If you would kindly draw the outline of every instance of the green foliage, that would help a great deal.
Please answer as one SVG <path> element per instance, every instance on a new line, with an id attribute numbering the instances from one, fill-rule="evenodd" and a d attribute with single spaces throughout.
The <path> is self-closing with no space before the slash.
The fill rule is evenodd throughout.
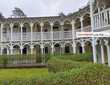
<path id="1" fill-rule="evenodd" d="M 6 81 L 6 79 L 3 83 L 2 81 L 0 82 L 1 84 L 2 85 L 2 83 L 6 84 L 7 85 L 16 85 L 14 84 L 19 85 L 110 85 L 110 68 L 104 65 L 94 64 L 90 62 L 87 61 L 91 61 L 91 57 L 89 56 L 92 54 L 82 54 L 77 55 L 69 55 L 59 56 L 55 56 L 50 58 L 50 55 L 48 59 L 49 59 L 48 64 L 48 69 L 50 73 L 51 74 L 44 77 L 39 77 L 31 76 L 31 78 L 17 78 Z"/>
<path id="2" fill-rule="evenodd" d="M 17 79 L 10 81 L 9 81 L 7 85 L 16 85 L 14 84 L 19 85 L 110 85 L 110 68 L 107 67 L 102 65 L 101 65 L 90 64 L 86 65 L 81 68 L 73 69 L 69 71 L 61 72 L 55 73 L 57 74 L 52 74 L 48 76 L 43 78 L 39 78 L 25 79 Z"/>
<path id="3" fill-rule="evenodd" d="M 3 64 L 5 66 L 9 64 L 22 64 L 31 63 L 29 62 L 34 63 L 41 63 L 42 61 L 42 56 L 40 55 L 0 55 L 0 64 Z"/>
<path id="4" fill-rule="evenodd" d="M 66 54 L 59 56 L 61 55 L 53 56 L 54 57 L 55 57 L 59 59 L 69 60 L 78 61 L 83 61 L 92 62 L 93 61 L 92 57 L 92 53 L 85 53 L 83 54 Z"/>
<path id="5" fill-rule="evenodd" d="M 85 62 L 78 62 L 74 61 L 74 62 L 70 60 L 66 60 L 60 59 L 53 57 L 55 58 L 51 58 L 48 62 L 48 68 L 50 72 L 60 72 L 72 69 L 72 68 L 77 69 L 75 68 L 80 68 L 85 65 L 89 63 Z"/>

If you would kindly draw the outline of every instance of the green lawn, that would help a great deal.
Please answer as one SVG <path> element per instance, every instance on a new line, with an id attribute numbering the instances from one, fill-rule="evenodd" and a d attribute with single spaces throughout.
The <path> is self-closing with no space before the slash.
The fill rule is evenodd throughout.
<path id="1" fill-rule="evenodd" d="M 29 69 L 0 69 L 0 80 L 9 80 L 17 78 L 21 78 L 19 79 L 23 78 L 27 78 L 25 79 L 29 78 L 33 77 L 31 78 L 35 77 L 39 77 L 46 76 L 48 75 L 48 69 L 46 68 L 31 68 L 33 69 L 29 68 L 31 69 L 27 68 Z"/>

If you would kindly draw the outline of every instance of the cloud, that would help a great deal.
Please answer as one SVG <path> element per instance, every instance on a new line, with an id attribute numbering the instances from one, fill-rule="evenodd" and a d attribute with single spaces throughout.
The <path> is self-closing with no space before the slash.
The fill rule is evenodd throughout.
<path id="1" fill-rule="evenodd" d="M 1 0 L 0 7 L 0 11 L 4 13 L 3 14 L 7 17 L 9 17 L 12 13 L 11 11 L 15 8 L 13 7 L 18 7 L 22 9 L 26 15 L 27 14 L 29 16 L 45 16 L 56 15 L 61 12 L 64 12 L 66 14 L 73 12 L 77 10 L 83 6 L 85 6 L 87 4 L 88 0 Z"/>

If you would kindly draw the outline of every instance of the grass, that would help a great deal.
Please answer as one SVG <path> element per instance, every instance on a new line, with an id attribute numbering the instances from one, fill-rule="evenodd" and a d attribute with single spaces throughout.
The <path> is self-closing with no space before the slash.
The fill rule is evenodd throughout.
<path id="1" fill-rule="evenodd" d="M 32 68 L 28 69 L 30 68 L 26 69 L 25 68 L 21 69 L 0 69 L 0 80 L 10 80 L 18 78 L 21 79 L 23 78 L 24 79 L 32 78 L 37 77 L 41 77 L 46 76 L 50 73 L 48 73 L 48 69 L 46 68 Z"/>

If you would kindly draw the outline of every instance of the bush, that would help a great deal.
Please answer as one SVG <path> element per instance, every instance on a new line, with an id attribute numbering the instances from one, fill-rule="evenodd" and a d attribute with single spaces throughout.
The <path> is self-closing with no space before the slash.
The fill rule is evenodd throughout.
<path id="1" fill-rule="evenodd" d="M 55 58 L 51 58 L 48 62 L 48 68 L 50 72 L 56 72 L 54 73 L 59 72 L 69 70 L 73 68 L 80 68 L 85 65 L 89 63 L 85 62 L 79 62 L 68 60 L 64 60 Z"/>
<path id="2" fill-rule="evenodd" d="M 14 84 L 19 85 L 110 85 L 110 68 L 109 68 L 105 66 L 100 65 L 88 64 L 81 68 L 73 69 L 69 71 L 61 72 L 60 73 L 52 74 L 51 75 L 44 78 L 38 78 L 28 79 L 22 80 L 24 79 L 18 79 L 7 82 L 10 83 L 6 85 L 16 85 Z"/>
<path id="3" fill-rule="evenodd" d="M 83 61 L 92 62 L 93 60 L 92 54 L 90 53 L 85 53 L 83 54 L 65 54 L 60 56 L 56 55 L 58 56 L 52 56 L 59 59 L 69 60 L 78 61 Z"/>

